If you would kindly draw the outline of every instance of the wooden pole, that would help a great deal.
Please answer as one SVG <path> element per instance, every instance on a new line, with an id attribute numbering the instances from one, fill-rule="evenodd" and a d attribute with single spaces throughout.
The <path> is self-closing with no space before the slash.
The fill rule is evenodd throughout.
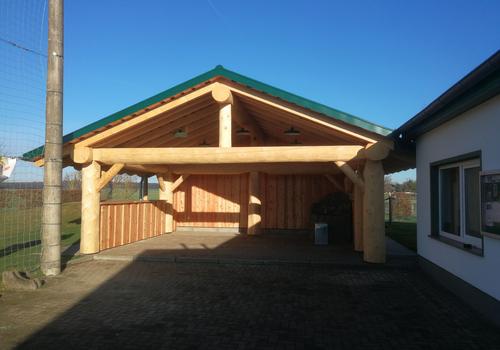
<path id="1" fill-rule="evenodd" d="M 172 191 L 173 185 L 173 177 L 172 173 L 167 173 L 161 177 L 163 184 L 163 189 L 160 188 L 159 197 L 160 200 L 164 200 L 166 202 L 165 225 L 165 233 L 169 233 L 173 232 L 173 189 Z"/>
<path id="2" fill-rule="evenodd" d="M 392 199 L 392 195 L 389 191 L 388 203 L 389 215 L 389 224 L 392 224 L 393 218 L 393 212 Z"/>
<path id="3" fill-rule="evenodd" d="M 63 89 L 63 0 L 49 0 L 48 25 L 48 66 L 47 77 L 45 147 L 44 158 L 45 165 L 44 174 L 43 207 L 41 266 L 42 273 L 48 276 L 58 275 L 61 270 L 61 254 L 60 239 L 61 235 L 62 165 Z"/>
<path id="4" fill-rule="evenodd" d="M 363 195 L 363 190 L 359 185 L 354 185 L 353 192 L 353 203 L 354 201 L 353 209 L 353 220 L 354 242 L 354 250 L 359 252 L 363 251 L 363 199 L 364 193 Z"/>
<path id="5" fill-rule="evenodd" d="M 260 197 L 259 176 L 259 172 L 250 172 L 249 175 L 249 192 L 248 215 L 248 222 L 247 235 L 255 235 L 260 233 L 261 223 L 261 202 Z"/>
<path id="6" fill-rule="evenodd" d="M 142 190 L 142 200 L 147 201 L 148 199 L 148 187 L 149 189 L 148 182 L 148 177 L 144 175 L 142 185 L 143 185 Z"/>
<path id="7" fill-rule="evenodd" d="M 384 263 L 386 258 L 385 239 L 384 204 L 384 172 L 381 161 L 366 160 L 364 171 L 364 179 L 363 222 L 363 245 L 364 261 L 374 263 Z"/>
<path id="8" fill-rule="evenodd" d="M 231 114 L 232 104 L 227 104 L 223 106 L 220 106 L 219 117 L 219 147 L 227 148 L 232 146 L 232 121 Z"/>
<path id="9" fill-rule="evenodd" d="M 83 254 L 93 254 L 99 252 L 99 232 L 100 228 L 99 224 L 100 210 L 100 193 L 98 190 L 98 186 L 100 178 L 101 166 L 96 162 L 92 162 L 82 167 L 82 203 L 81 226 L 81 233 L 80 252 Z"/>

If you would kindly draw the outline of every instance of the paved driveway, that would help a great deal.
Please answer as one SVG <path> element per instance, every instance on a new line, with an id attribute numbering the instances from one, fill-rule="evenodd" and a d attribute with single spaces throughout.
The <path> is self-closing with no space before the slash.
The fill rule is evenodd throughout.
<path id="1" fill-rule="evenodd" d="M 213 264 L 92 261 L 68 267 L 61 276 L 51 279 L 45 287 L 36 292 L 3 292 L 0 301 L 0 348 L 5 349 L 18 345 L 22 348 L 86 348 L 255 349 L 499 349 L 500 332 L 450 294 L 431 283 L 417 271 L 409 269 L 362 267 L 303 266 L 282 264 L 270 265 L 235 265 Z"/>

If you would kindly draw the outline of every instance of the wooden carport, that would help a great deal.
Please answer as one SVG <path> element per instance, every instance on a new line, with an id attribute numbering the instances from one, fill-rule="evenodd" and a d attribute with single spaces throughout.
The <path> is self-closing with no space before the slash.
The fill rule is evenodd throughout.
<path id="1" fill-rule="evenodd" d="M 198 205 L 198 214 L 203 213 L 204 226 L 213 226 L 230 219 L 252 236 L 267 228 L 309 228 L 312 224 L 308 218 L 311 202 L 333 191 L 352 193 L 353 212 L 354 250 L 363 251 L 364 261 L 381 263 L 385 261 L 384 200 L 384 172 L 408 168 L 411 161 L 393 150 L 393 142 L 387 135 L 391 131 L 358 118 L 261 83 L 218 66 L 213 70 L 65 136 L 64 143 L 64 164 L 82 170 L 82 206 L 81 253 L 91 254 L 108 247 L 102 244 L 103 232 L 111 229 L 106 221 L 110 211 L 100 203 L 100 190 L 120 172 L 148 177 L 156 176 L 160 189 L 160 203 L 152 203 L 152 209 L 124 207 L 119 224 L 122 231 L 121 245 L 156 234 L 173 232 L 178 224 L 186 221 L 186 210 Z M 26 153 L 25 158 L 35 161 L 38 166 L 43 166 L 43 148 Z M 152 223 L 147 235 L 131 234 L 145 222 Z M 289 212 L 278 209 L 283 200 L 287 204 Z M 125 225 L 128 237 L 123 240 Z M 131 216 L 142 222 L 131 222 Z M 228 210 L 227 202 L 235 204 Z"/>

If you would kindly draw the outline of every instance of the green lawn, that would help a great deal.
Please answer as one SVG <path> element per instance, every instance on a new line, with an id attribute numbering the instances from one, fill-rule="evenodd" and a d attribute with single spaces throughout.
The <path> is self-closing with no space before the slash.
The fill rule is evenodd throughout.
<path id="1" fill-rule="evenodd" d="M 0 210 L 0 271 L 15 267 L 20 270 L 33 271 L 39 266 L 39 260 L 41 248 L 40 236 L 41 222 L 41 208 L 19 209 L 6 208 Z M 62 247 L 66 247 L 78 242 L 80 238 L 80 217 L 81 207 L 79 202 L 63 203 L 62 212 L 63 219 L 61 243 Z"/>
<path id="2" fill-rule="evenodd" d="M 0 209 L 0 271 L 13 267 L 29 271 L 35 270 L 39 266 L 40 248 L 41 208 L 23 209 L 15 209 L 7 208 L 5 209 Z M 63 203 L 62 217 L 63 215 L 61 244 L 63 248 L 79 242 L 80 238 L 81 206 L 79 202 Z M 394 222 L 386 225 L 386 232 L 389 237 L 412 250 L 416 251 L 416 222 Z M 149 197 L 157 198 L 157 191 L 152 191 Z"/>
<path id="3" fill-rule="evenodd" d="M 416 229 L 417 227 L 415 222 L 393 222 L 392 224 L 386 223 L 386 232 L 387 236 L 403 245 L 411 250 L 416 251 L 417 247 Z"/>

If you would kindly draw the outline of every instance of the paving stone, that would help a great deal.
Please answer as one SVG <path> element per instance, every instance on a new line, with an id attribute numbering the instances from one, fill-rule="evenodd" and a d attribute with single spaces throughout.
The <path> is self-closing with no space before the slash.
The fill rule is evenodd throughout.
<path id="1" fill-rule="evenodd" d="M 61 276 L 49 279 L 46 285 L 36 292 L 2 292 L 0 299 L 0 348 L 65 349 L 115 348 L 134 349 L 333 349 L 497 349 L 500 343 L 500 331 L 451 294 L 430 281 L 416 269 L 373 268 L 369 266 L 352 268 L 321 265 L 268 265 L 181 263 L 93 261 L 68 267 Z"/>

